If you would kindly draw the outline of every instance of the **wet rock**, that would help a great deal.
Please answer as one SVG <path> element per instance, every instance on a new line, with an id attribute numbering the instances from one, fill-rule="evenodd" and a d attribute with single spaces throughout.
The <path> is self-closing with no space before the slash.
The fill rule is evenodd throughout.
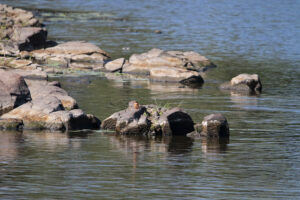
<path id="1" fill-rule="evenodd" d="M 19 119 L 1 119 L 0 117 L 0 130 L 21 130 L 23 125 L 23 121 Z"/>
<path id="2" fill-rule="evenodd" d="M 200 74 L 199 73 L 194 71 L 190 71 L 184 68 L 164 67 L 158 67 L 160 68 L 156 68 L 150 69 L 150 79 L 155 81 L 170 82 L 179 82 L 185 85 L 193 85 L 198 84 L 200 85 L 204 83 L 204 81 Z"/>
<path id="3" fill-rule="evenodd" d="M 2 115 L 2 119 L 17 119 L 22 120 L 24 125 L 23 128 L 26 129 L 43 130 L 41 129 L 58 130 L 65 130 L 88 129 L 92 129 L 99 128 L 100 122 L 97 118 L 92 115 L 87 115 L 83 113 L 83 111 L 78 109 L 69 111 L 65 110 L 60 100 L 54 96 L 50 96 L 46 98 L 42 97 L 33 100 L 14 109 L 8 113 Z"/>
<path id="4" fill-rule="evenodd" d="M 215 137 L 213 138 L 222 137 L 228 137 L 229 135 L 229 126 L 226 118 L 221 114 L 212 114 L 205 117 L 204 118 L 202 122 L 202 130 L 200 134 L 201 136 L 210 137 Z"/>
<path id="5" fill-rule="evenodd" d="M 124 58 L 120 58 L 115 60 L 114 60 L 105 64 L 105 66 L 104 66 L 107 71 L 112 72 L 121 72 L 122 70 L 122 68 L 125 62 L 125 59 Z"/>
<path id="6" fill-rule="evenodd" d="M 146 135 L 150 134 L 161 135 L 185 135 L 189 132 L 194 131 L 193 122 L 189 115 L 179 108 L 168 109 L 154 105 L 140 105 L 135 101 L 130 101 L 127 109 L 121 111 L 113 114 L 109 117 L 103 121 L 101 127 L 104 129 L 109 129 L 114 130 L 118 133 L 122 134 L 139 135 Z"/>
<path id="7" fill-rule="evenodd" d="M 222 89 L 228 90 L 232 90 L 244 92 L 255 93 L 260 93 L 262 90 L 262 85 L 259 76 L 256 74 L 241 74 L 237 76 L 233 78 L 232 78 L 230 82 L 223 83 L 220 87 Z"/>
<path id="8" fill-rule="evenodd" d="M 17 74 L 10 71 L 7 71 L 0 69 L 0 115 L 9 111 L 31 100 L 31 97 L 30 92 L 26 83 L 23 77 Z"/>

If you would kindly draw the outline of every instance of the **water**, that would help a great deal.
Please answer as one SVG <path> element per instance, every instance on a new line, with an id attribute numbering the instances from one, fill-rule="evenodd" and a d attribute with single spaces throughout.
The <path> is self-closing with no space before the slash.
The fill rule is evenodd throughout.
<path id="1" fill-rule="evenodd" d="M 193 118 L 195 122 L 200 122 L 205 115 L 217 112 L 223 113 L 228 119 L 231 133 L 230 141 L 217 141 L 195 140 L 183 137 L 167 138 L 149 138 L 117 136 L 113 133 L 93 132 L 47 133 L 26 132 L 20 133 L 2 132 L 0 143 L 0 199 L 200 199 L 300 199 L 300 53 L 300 2 L 275 0 L 259 1 L 223 1 L 211 0 L 149 1 L 123 0 L 109 1 L 95 0 L 87 1 L 31 0 L 2 0 L 1 2 L 39 12 L 40 17 L 48 27 L 50 38 L 58 41 L 85 40 L 97 44 L 114 58 L 127 57 L 134 53 L 141 53 L 155 47 L 167 50 L 194 50 L 208 57 L 217 64 L 218 68 L 208 73 L 205 84 L 202 89 L 179 89 L 175 86 L 153 83 L 143 80 L 131 81 L 117 76 L 99 75 L 79 77 L 54 78 L 61 81 L 62 85 L 78 102 L 80 107 L 89 113 L 93 113 L 102 120 L 114 112 L 125 108 L 129 100 L 136 99 L 142 104 L 153 103 L 183 107 Z M 242 72 L 260 74 L 263 85 L 263 93 L 259 96 L 247 96 L 219 90 L 217 85 Z M 155 34 L 154 30 L 161 30 L 163 34 Z"/>

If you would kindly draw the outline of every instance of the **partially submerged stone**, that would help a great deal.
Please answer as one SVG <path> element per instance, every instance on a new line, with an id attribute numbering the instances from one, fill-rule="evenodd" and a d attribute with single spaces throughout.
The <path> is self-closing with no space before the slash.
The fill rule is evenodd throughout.
<path id="1" fill-rule="evenodd" d="M 262 90 L 262 85 L 259 76 L 256 74 L 241 74 L 237 76 L 233 78 L 232 78 L 230 82 L 223 83 L 220 87 L 222 89 L 228 90 L 232 90 L 244 92 L 255 93 L 260 93 Z"/>
<path id="2" fill-rule="evenodd" d="M 101 127 L 104 129 L 109 129 L 114 130 L 118 133 L 122 134 L 135 135 L 146 135 L 150 134 L 159 135 L 185 135 L 190 132 L 194 131 L 193 121 L 189 115 L 180 108 L 166 109 L 168 108 L 159 107 L 155 105 L 139 105 L 137 102 L 133 101 L 129 103 L 128 108 L 119 112 L 113 114 L 109 117 L 103 121 Z"/>
<path id="3" fill-rule="evenodd" d="M 29 129 L 40 130 L 44 129 L 55 130 L 65 130 L 88 129 L 96 129 L 100 127 L 100 122 L 97 118 L 92 115 L 87 115 L 83 113 L 83 111 L 78 109 L 69 111 L 65 110 L 60 100 L 54 96 L 51 96 L 46 98 L 38 98 L 31 101 L 18 107 L 7 113 L 1 116 L 2 119 L 15 119 L 22 120 L 24 125 L 23 126 L 24 129 Z"/>
<path id="4" fill-rule="evenodd" d="M 210 114 L 212 115 L 205 116 L 202 122 L 202 130 L 200 134 L 201 136 L 217 138 L 220 137 L 228 137 L 229 135 L 229 126 L 226 118 L 221 114 Z"/>

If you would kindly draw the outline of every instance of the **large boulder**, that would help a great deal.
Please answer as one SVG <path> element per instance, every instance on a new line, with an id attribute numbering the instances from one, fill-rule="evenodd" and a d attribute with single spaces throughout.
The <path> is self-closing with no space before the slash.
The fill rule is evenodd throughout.
<path id="1" fill-rule="evenodd" d="M 97 118 L 92 115 L 88 115 L 84 114 L 82 110 L 77 109 L 69 111 L 65 110 L 60 100 L 54 96 L 50 96 L 46 98 L 41 97 L 33 100 L 16 108 L 8 113 L 1 116 L 2 119 L 13 119 L 22 120 L 24 125 L 23 126 L 24 129 L 29 129 L 40 130 L 44 129 L 55 130 L 65 130 L 88 129 L 96 129 L 100 127 L 100 122 Z"/>
<path id="2" fill-rule="evenodd" d="M 0 116 L 5 113 L 31 100 L 31 97 L 30 92 L 26 83 L 23 77 L 17 74 L 10 71 L 7 71 L 0 69 Z"/>
<path id="3" fill-rule="evenodd" d="M 181 109 L 179 108 L 168 109 L 163 107 L 159 107 L 155 105 L 147 105 L 143 106 L 134 101 L 130 101 L 127 109 L 121 111 L 113 114 L 109 117 L 103 121 L 101 127 L 104 129 L 109 129 L 114 130 L 118 133 L 122 134 L 139 135 L 145 135 L 149 134 L 160 135 L 185 135 L 190 132 L 194 131 L 194 125 L 193 121 L 189 115 Z"/>
<path id="4" fill-rule="evenodd" d="M 70 96 L 68 94 L 65 90 L 55 85 L 53 85 L 53 83 L 45 81 L 38 81 L 40 80 L 33 81 L 27 80 L 29 89 L 31 93 L 31 96 L 33 100 L 41 98 L 47 98 L 53 96 L 59 99 L 61 102 L 65 110 L 70 110 L 78 108 L 78 106 L 76 100 Z"/>
<path id="5" fill-rule="evenodd" d="M 221 89 L 238 91 L 243 92 L 256 93 L 260 93 L 262 90 L 262 85 L 259 76 L 256 74 L 241 74 L 237 76 L 233 78 L 232 78 L 230 82 L 223 83 L 220 87 Z"/>

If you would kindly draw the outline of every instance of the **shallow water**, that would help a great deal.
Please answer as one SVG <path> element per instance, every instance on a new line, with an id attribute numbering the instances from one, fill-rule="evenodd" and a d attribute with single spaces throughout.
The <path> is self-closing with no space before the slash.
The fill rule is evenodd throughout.
<path id="1" fill-rule="evenodd" d="M 203 88 L 199 89 L 179 88 L 173 85 L 164 85 L 143 80 L 129 80 L 120 76 L 104 75 L 58 78 L 66 90 L 76 99 L 83 110 L 96 115 L 102 120 L 114 112 L 126 107 L 129 100 L 137 99 L 142 104 L 155 103 L 160 105 L 181 106 L 192 116 L 195 122 L 200 122 L 205 115 L 217 112 L 223 113 L 228 119 L 230 127 L 230 141 L 216 141 L 194 140 L 185 137 L 165 138 L 144 138 L 117 136 L 112 133 L 96 132 L 50 133 L 45 132 L 1 133 L 0 148 L 0 195 L 1 199 L 134 199 L 296 199 L 300 197 L 300 57 L 300 3 L 296 1 L 223 1 L 211 0 L 149 1 L 123 0 L 110 1 L 94 0 L 88 1 L 30 0 L 4 0 L 0 2 L 36 11 L 47 26 L 50 38 L 58 41 L 83 40 L 93 42 L 109 53 L 115 58 L 143 52 L 155 47 L 167 50 L 193 50 L 207 56 L 219 66 L 207 74 Z M 263 85 L 263 93 L 259 96 L 248 96 L 218 90 L 219 84 L 242 72 L 260 74 Z M 154 34 L 157 29 L 163 34 Z"/>

